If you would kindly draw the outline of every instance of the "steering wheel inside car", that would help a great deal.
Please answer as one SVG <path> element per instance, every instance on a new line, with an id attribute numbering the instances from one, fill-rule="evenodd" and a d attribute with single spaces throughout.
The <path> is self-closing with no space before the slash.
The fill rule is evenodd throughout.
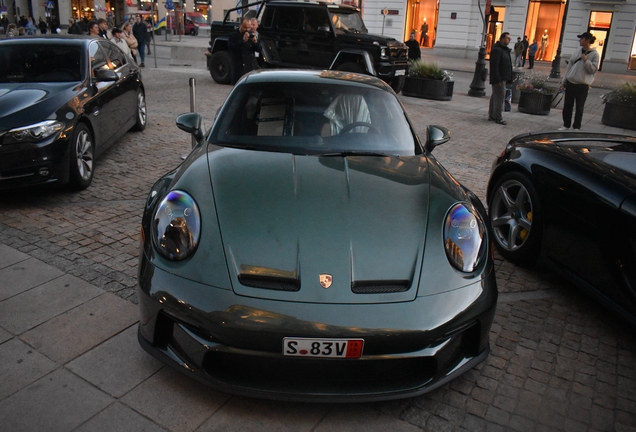
<path id="1" fill-rule="evenodd" d="M 357 127 L 364 127 L 368 128 L 368 132 L 366 133 L 370 133 L 381 134 L 379 130 L 377 128 L 370 124 L 365 122 L 353 122 L 343 127 L 341 131 L 338 134 L 338 135 L 346 133 Z"/>

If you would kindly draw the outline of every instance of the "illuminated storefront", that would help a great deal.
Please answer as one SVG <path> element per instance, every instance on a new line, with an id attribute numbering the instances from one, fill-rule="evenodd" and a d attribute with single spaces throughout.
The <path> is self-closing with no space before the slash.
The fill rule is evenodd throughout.
<path id="1" fill-rule="evenodd" d="M 409 0 L 406 30 L 404 36 L 405 40 L 409 39 L 411 31 L 416 33 L 416 38 L 422 47 L 427 48 L 431 48 L 435 45 L 436 37 L 436 32 L 438 20 L 438 14 L 439 0 Z"/>
<path id="2" fill-rule="evenodd" d="M 529 4 L 524 35 L 528 36 L 528 40 L 530 44 L 536 41 L 538 45 L 538 50 L 535 56 L 535 61 L 547 61 L 552 62 L 555 56 L 558 47 L 565 5 L 565 1 L 543 0 L 538 1 L 530 1 Z"/>

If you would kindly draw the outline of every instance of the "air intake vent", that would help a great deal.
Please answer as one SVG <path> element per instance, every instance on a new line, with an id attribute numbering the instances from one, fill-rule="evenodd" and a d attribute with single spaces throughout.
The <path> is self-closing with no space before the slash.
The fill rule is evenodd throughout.
<path id="1" fill-rule="evenodd" d="M 408 290 L 410 286 L 410 281 L 406 280 L 381 280 L 377 281 L 356 281 L 352 283 L 352 290 L 354 293 L 361 294 L 390 293 L 403 292 Z"/>
<path id="2" fill-rule="evenodd" d="M 300 281 L 296 279 L 249 275 L 240 274 L 238 277 L 240 283 L 245 286 L 257 288 L 281 291 L 298 291 L 300 288 Z"/>

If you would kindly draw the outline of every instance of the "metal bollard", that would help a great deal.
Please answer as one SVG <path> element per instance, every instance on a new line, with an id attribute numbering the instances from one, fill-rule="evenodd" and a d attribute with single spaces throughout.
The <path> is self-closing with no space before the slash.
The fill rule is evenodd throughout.
<path id="1" fill-rule="evenodd" d="M 190 112 L 195 112 L 196 110 L 196 79 L 194 78 L 189 78 L 190 96 Z M 194 148 L 197 144 L 196 137 L 195 139 L 194 134 L 191 138 L 192 142 L 192 148 Z"/>

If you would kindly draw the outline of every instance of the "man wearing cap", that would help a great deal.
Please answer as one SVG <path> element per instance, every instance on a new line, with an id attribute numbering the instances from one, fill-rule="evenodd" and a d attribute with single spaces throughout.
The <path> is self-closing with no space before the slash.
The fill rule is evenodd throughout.
<path id="1" fill-rule="evenodd" d="M 561 85 L 561 89 L 565 89 L 564 105 L 562 113 L 563 119 L 563 126 L 558 130 L 568 130 L 571 126 L 576 130 L 580 130 L 585 102 L 596 72 L 598 70 L 599 56 L 596 50 L 590 47 L 596 40 L 595 36 L 588 32 L 584 32 L 578 36 L 581 49 L 577 49 L 572 55 L 567 66 Z M 576 110 L 574 118 L 574 123 L 572 124 L 572 117 L 573 107 L 576 102 Z"/>

